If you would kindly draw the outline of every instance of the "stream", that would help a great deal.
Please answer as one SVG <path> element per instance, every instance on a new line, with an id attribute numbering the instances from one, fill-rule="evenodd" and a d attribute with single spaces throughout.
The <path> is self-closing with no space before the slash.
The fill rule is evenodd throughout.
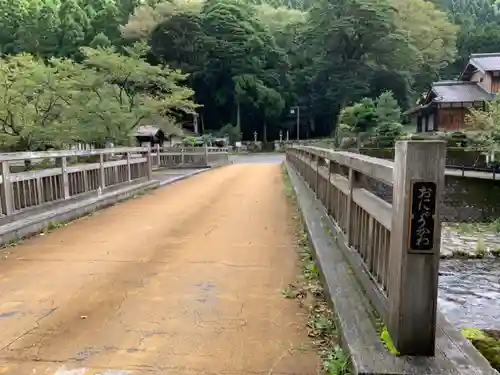
<path id="1" fill-rule="evenodd" d="M 439 307 L 441 311 L 451 323 L 460 328 L 469 327 L 500 330 L 500 259 L 469 260 L 453 259 L 441 260 L 439 276 Z"/>

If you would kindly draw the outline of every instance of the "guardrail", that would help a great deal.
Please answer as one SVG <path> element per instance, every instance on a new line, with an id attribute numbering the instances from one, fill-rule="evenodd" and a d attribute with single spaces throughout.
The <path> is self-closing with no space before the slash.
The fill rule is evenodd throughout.
<path id="1" fill-rule="evenodd" d="M 439 207 L 444 185 L 446 148 L 443 141 L 405 141 L 396 143 L 396 156 L 394 162 L 358 154 L 304 146 L 292 146 L 287 149 L 287 159 L 323 203 L 336 231 L 337 241 L 349 262 L 362 287 L 388 329 L 395 345 L 401 354 L 434 356 L 435 340 L 439 255 L 441 224 L 439 220 Z M 374 179 L 393 187 L 393 205 L 389 204 L 371 192 L 363 188 L 361 182 L 364 177 Z"/>
<path id="2" fill-rule="evenodd" d="M 472 174 L 467 172 L 475 172 L 480 173 L 484 175 L 484 177 L 488 176 L 488 179 L 496 180 L 497 179 L 497 175 L 500 171 L 498 167 L 494 168 L 489 168 L 475 167 L 455 165 L 446 165 L 447 170 L 459 171 L 462 177 L 466 177 L 471 175 Z"/>
<path id="3" fill-rule="evenodd" d="M 228 158 L 227 149 L 211 148 L 207 147 L 197 148 L 185 148 L 169 149 L 157 148 L 152 153 L 150 148 L 144 147 L 86 150 L 70 150 L 39 152 L 21 152 L 0 154 L 1 171 L 0 182 L 0 217 L 9 217 L 28 210 L 50 204 L 67 200 L 90 193 L 101 193 L 104 189 L 141 180 L 152 180 L 152 170 L 156 168 L 187 167 L 204 167 L 226 162 Z M 27 161 L 31 163 L 37 160 L 48 160 L 50 165 L 33 163 L 34 170 L 24 171 L 14 171 L 15 165 Z"/>

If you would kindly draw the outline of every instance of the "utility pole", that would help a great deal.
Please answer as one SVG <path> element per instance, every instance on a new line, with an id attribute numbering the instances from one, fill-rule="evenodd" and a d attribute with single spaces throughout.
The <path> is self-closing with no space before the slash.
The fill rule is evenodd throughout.
<path id="1" fill-rule="evenodd" d="M 198 122 L 198 113 L 194 112 L 196 113 L 193 113 L 193 121 L 194 133 L 197 135 L 199 135 Z"/>
<path id="2" fill-rule="evenodd" d="M 300 139 L 300 108 L 299 106 L 295 106 L 291 108 L 290 113 L 292 114 L 296 114 L 296 123 L 297 141 L 301 140 Z"/>

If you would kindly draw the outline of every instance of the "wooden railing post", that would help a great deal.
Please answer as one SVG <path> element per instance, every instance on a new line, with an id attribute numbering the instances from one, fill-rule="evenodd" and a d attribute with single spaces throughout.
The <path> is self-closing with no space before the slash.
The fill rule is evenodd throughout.
<path id="1" fill-rule="evenodd" d="M 347 219 L 346 223 L 347 223 L 346 227 L 347 229 L 346 238 L 349 246 L 352 246 L 354 242 L 354 237 L 355 233 L 353 229 L 354 213 L 355 208 L 355 204 L 353 198 L 353 192 L 356 187 L 357 183 L 357 179 L 358 177 L 356 171 L 349 167 L 348 182 L 348 186 L 347 209 Z"/>
<path id="2" fill-rule="evenodd" d="M 156 144 L 156 158 L 157 158 L 156 162 L 156 166 L 159 168 L 161 164 L 160 149 L 160 144 Z"/>
<path id="3" fill-rule="evenodd" d="M 5 210 L 4 215 L 11 215 L 14 211 L 14 204 L 13 199 L 12 184 L 10 180 L 10 165 L 8 161 L 2 161 L 2 179 L 3 177 L 2 188 L 4 193 L 5 205 Z"/>
<path id="4" fill-rule="evenodd" d="M 83 178 L 84 192 L 88 192 L 89 190 L 89 184 L 87 171 L 83 171 Z M 41 186 L 38 194 L 40 198 L 41 196 Z M 37 191 L 38 189 L 38 184 L 40 180 L 38 177 L 37 182 Z"/>
<path id="5" fill-rule="evenodd" d="M 316 198 L 318 198 L 320 197 L 319 192 L 319 173 L 320 157 L 316 155 L 315 158 L 316 165 L 315 176 L 315 188 Z"/>
<path id="6" fill-rule="evenodd" d="M 65 157 L 61 157 L 60 159 L 62 178 L 62 187 L 63 199 L 69 199 L 70 195 L 69 184 L 69 178 L 67 170 L 67 158 Z"/>
<path id="7" fill-rule="evenodd" d="M 99 158 L 100 167 L 99 180 L 101 192 L 106 187 L 105 174 L 105 167 L 104 154 L 102 153 L 99 154 L 100 160 Z"/>
<path id="8" fill-rule="evenodd" d="M 327 161 L 328 172 L 327 176 L 326 193 L 325 201 L 327 213 L 329 216 L 331 213 L 331 179 L 333 167 L 333 162 L 330 160 Z"/>
<path id="9" fill-rule="evenodd" d="M 152 159 L 151 150 L 151 146 L 152 145 L 148 144 L 147 151 L 147 156 L 146 154 L 147 160 L 147 176 L 148 180 L 152 180 Z"/>
<path id="10" fill-rule="evenodd" d="M 130 152 L 128 152 L 126 153 L 127 169 L 127 181 L 131 182 L 130 181 L 132 180 L 131 171 L 131 161 Z"/>
<path id="11" fill-rule="evenodd" d="M 438 272 L 440 253 L 441 224 L 439 214 L 439 204 L 442 197 L 444 186 L 446 147 L 444 141 L 398 141 L 396 145 L 394 169 L 393 205 L 391 229 L 391 242 L 389 258 L 388 292 L 389 306 L 388 329 L 395 346 L 402 355 L 433 356 L 435 351 L 436 316 L 438 289 Z"/>
<path id="12" fill-rule="evenodd" d="M 307 169 L 306 176 L 307 176 L 306 180 L 309 187 L 310 188 L 312 189 L 313 183 L 313 178 L 312 180 L 313 172 L 314 170 L 312 165 L 313 159 L 313 157 L 309 150 L 306 153 L 307 165 Z"/>

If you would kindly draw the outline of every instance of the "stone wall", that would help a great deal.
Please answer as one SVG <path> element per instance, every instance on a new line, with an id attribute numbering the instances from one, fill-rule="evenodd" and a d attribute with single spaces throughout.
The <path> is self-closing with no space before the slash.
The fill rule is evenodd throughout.
<path id="1" fill-rule="evenodd" d="M 490 221 L 500 218 L 500 181 L 482 179 L 467 177 L 446 176 L 446 185 L 442 210 L 443 220 L 449 222 Z"/>
<path id="2" fill-rule="evenodd" d="M 459 166 L 483 168 L 487 168 L 486 160 L 486 156 L 482 153 L 478 151 L 473 151 L 462 148 L 453 147 L 447 149 L 446 164 L 452 166 Z M 377 149 L 373 148 L 364 148 L 360 149 L 360 153 L 370 156 L 390 160 L 394 160 L 394 148 L 381 148 Z"/>
<path id="3" fill-rule="evenodd" d="M 441 210 L 442 220 L 446 222 L 482 222 L 494 220 L 500 218 L 500 181 L 489 180 L 465 177 L 446 176 L 444 198 Z M 392 187 L 385 184 L 363 176 L 361 183 L 364 187 L 388 202 L 392 204 Z"/>
<path id="4" fill-rule="evenodd" d="M 442 220 L 446 222 L 482 222 L 491 221 L 500 218 L 500 180 L 490 180 L 470 177 L 446 176 L 445 181 L 445 188 L 443 204 L 441 208 Z M 364 176 L 361 182 L 364 187 L 383 199 L 392 204 L 392 187 Z"/>

